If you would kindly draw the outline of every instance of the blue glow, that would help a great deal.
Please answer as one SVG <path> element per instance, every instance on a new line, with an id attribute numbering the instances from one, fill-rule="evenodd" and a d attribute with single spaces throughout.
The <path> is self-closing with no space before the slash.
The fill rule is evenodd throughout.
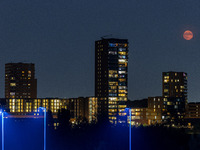
<path id="1" fill-rule="evenodd" d="M 2 115 L 2 150 L 4 150 L 4 113 L 2 111 L 0 112 Z"/>
<path id="2" fill-rule="evenodd" d="M 46 150 L 46 108 L 42 107 L 40 107 L 38 108 L 44 111 L 44 150 Z"/>
<path id="3" fill-rule="evenodd" d="M 130 119 L 129 117 L 130 122 L 129 127 L 129 150 L 131 150 L 131 108 L 125 108 L 125 112 L 126 112 L 128 117 L 129 114 Z"/>
<path id="4" fill-rule="evenodd" d="M 44 150 L 46 150 L 46 108 L 44 111 Z"/>
<path id="5" fill-rule="evenodd" d="M 129 109 L 130 108 L 125 108 L 126 113 Z"/>

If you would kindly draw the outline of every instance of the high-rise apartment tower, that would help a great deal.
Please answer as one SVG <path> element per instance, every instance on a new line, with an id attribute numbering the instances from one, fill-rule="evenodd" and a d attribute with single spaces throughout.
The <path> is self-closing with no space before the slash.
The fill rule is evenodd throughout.
<path id="1" fill-rule="evenodd" d="M 188 99 L 187 96 L 187 73 L 183 72 L 174 72 L 170 71 L 172 72 L 163 72 L 163 82 L 162 80 L 163 86 L 163 92 L 162 90 L 163 96 L 164 105 L 163 114 L 163 120 L 167 122 L 172 122 L 177 123 L 183 119 L 185 115 L 185 112 Z"/>
<path id="2" fill-rule="evenodd" d="M 100 112 L 98 113 L 107 113 L 110 121 L 112 123 L 116 123 L 119 121 L 118 118 L 119 114 L 120 116 L 120 112 L 124 112 L 126 105 L 128 90 L 128 41 L 127 39 L 123 39 L 107 38 L 106 39 L 102 38 L 101 40 L 95 42 L 95 97 L 98 97 L 101 108 Z M 101 104 L 103 103 L 104 105 Z"/>

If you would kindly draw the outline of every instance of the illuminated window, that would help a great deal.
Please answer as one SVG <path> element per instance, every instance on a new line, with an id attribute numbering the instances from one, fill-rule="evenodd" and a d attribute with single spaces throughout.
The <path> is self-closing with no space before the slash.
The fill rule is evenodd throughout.
<path id="1" fill-rule="evenodd" d="M 126 71 L 119 71 L 119 74 L 126 74 Z"/>
<path id="2" fill-rule="evenodd" d="M 109 70 L 109 78 L 117 78 L 118 76 L 118 74 L 116 70 Z"/>
<path id="3" fill-rule="evenodd" d="M 121 55 L 127 55 L 127 53 L 125 52 L 120 52 L 122 51 L 118 52 L 120 56 Z"/>
<path id="4" fill-rule="evenodd" d="M 169 76 L 164 76 L 164 79 L 169 79 Z"/>
<path id="5" fill-rule="evenodd" d="M 10 95 L 13 96 L 15 95 L 15 92 L 10 92 Z"/>
<path id="6" fill-rule="evenodd" d="M 109 86 L 114 86 L 118 85 L 118 82 L 109 82 Z"/>
<path id="7" fill-rule="evenodd" d="M 17 85 L 15 84 L 17 83 L 10 83 L 10 87 L 11 85 L 12 87 Z"/>
<path id="8" fill-rule="evenodd" d="M 109 54 L 113 55 L 117 55 L 117 52 L 115 51 L 109 51 Z"/>
<path id="9" fill-rule="evenodd" d="M 126 82 L 126 79 L 119 79 L 120 82 Z"/>
<path id="10" fill-rule="evenodd" d="M 123 97 L 127 95 L 125 94 L 118 94 L 118 96 L 122 96 Z"/>
<path id="11" fill-rule="evenodd" d="M 168 92 L 169 90 L 168 89 L 164 89 L 164 92 Z"/>
<path id="12" fill-rule="evenodd" d="M 120 90 L 117 92 L 122 93 L 127 93 L 127 90 Z"/>
<path id="13" fill-rule="evenodd" d="M 15 77 L 11 77 L 11 80 L 15 80 Z"/>
<path id="14" fill-rule="evenodd" d="M 168 83 L 170 81 L 166 79 L 165 78 L 164 83 Z"/>
<path id="15" fill-rule="evenodd" d="M 119 59 L 119 61 L 118 59 L 119 63 L 126 63 L 126 59 Z"/>
<path id="16" fill-rule="evenodd" d="M 167 105 L 172 105 L 172 103 L 171 102 L 167 102 Z"/>

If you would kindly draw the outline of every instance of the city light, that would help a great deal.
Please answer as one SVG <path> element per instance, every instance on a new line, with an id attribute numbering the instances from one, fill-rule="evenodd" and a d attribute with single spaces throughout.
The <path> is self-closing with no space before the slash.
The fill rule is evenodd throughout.
<path id="1" fill-rule="evenodd" d="M 2 114 L 2 150 L 4 150 L 4 113 L 1 109 L 0 112 L 1 116 Z"/>
<path id="2" fill-rule="evenodd" d="M 129 150 L 131 150 L 131 108 L 125 108 L 126 113 L 127 111 L 127 117 L 129 113 L 130 120 L 129 129 Z"/>
<path id="3" fill-rule="evenodd" d="M 41 109 L 44 113 L 44 150 L 46 150 L 46 108 L 42 107 L 39 107 L 39 109 Z"/>

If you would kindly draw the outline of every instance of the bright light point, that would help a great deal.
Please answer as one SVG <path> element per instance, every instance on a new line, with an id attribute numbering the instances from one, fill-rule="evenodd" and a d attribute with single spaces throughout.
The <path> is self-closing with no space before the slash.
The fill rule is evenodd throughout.
<path id="1" fill-rule="evenodd" d="M 185 40 L 191 40 L 193 38 L 193 34 L 192 31 L 188 30 L 184 32 L 183 37 Z"/>

